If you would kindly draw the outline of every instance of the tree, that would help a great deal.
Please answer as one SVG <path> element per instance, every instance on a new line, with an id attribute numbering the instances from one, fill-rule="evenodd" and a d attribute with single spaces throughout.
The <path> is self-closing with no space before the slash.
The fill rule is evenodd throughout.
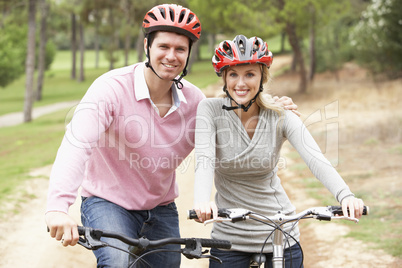
<path id="1" fill-rule="evenodd" d="M 84 26 L 82 21 L 80 21 L 78 29 L 79 31 L 79 41 L 80 59 L 80 74 L 78 80 L 80 82 L 84 81 L 85 80 L 84 67 L 84 61 L 85 47 L 84 30 Z"/>
<path id="2" fill-rule="evenodd" d="M 37 101 L 40 101 L 42 98 L 43 82 L 44 78 L 44 74 L 46 67 L 46 55 L 47 33 L 47 19 L 49 11 L 49 7 L 46 1 L 47 0 L 41 0 L 39 4 L 39 7 L 41 11 L 40 32 L 39 50 L 38 61 L 38 72 L 37 87 L 35 97 Z"/>
<path id="3" fill-rule="evenodd" d="M 33 92 L 33 88 L 35 65 L 35 39 L 36 23 L 35 19 L 36 11 L 36 0 L 29 0 L 28 9 L 28 31 L 27 48 L 26 65 L 25 63 L 26 75 L 26 87 L 24 109 L 24 122 L 30 122 L 32 119 L 32 114 Z"/>
<path id="4" fill-rule="evenodd" d="M 402 36 L 401 25 L 402 1 L 396 0 L 373 0 L 372 2 L 362 14 L 361 20 L 354 28 L 350 36 L 351 41 L 355 52 L 355 56 L 358 62 L 368 68 L 374 73 L 384 73 L 392 78 L 400 77 L 402 73 Z"/>
<path id="5" fill-rule="evenodd" d="M 71 15 L 71 46 L 72 60 L 71 75 L 71 79 L 76 79 L 76 60 L 77 42 L 77 37 L 76 31 L 77 33 L 76 20 L 76 14 L 72 12 Z"/>
<path id="6" fill-rule="evenodd" d="M 26 58 L 26 50 L 27 28 L 25 12 L 26 14 L 25 6 L 21 3 L 15 2 L 0 2 L 0 47 L 0 87 L 4 87 L 25 73 L 24 64 Z"/>

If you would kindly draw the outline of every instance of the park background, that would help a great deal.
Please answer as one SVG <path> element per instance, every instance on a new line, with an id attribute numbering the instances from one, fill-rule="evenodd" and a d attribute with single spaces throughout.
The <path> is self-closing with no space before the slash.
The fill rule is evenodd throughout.
<path id="1" fill-rule="evenodd" d="M 214 73 L 210 62 L 213 47 L 224 39 L 231 39 L 237 34 L 263 37 L 275 57 L 272 68 L 273 80 L 268 86 L 273 95 L 286 95 L 292 97 L 303 114 L 302 118 L 326 155 L 355 193 L 371 207 L 371 214 L 358 224 L 308 222 L 302 225 L 302 244 L 305 251 L 306 267 L 400 267 L 402 255 L 402 208 L 402 183 L 400 178 L 402 157 L 402 44 L 402 1 L 392 0 L 367 1 L 359 0 L 258 0 L 254 1 L 228 0 L 189 0 L 185 1 L 169 1 L 188 7 L 198 15 L 202 24 L 202 36 L 192 50 L 190 74 L 185 78 L 200 87 L 209 98 L 221 92 L 221 81 Z M 74 107 L 96 77 L 109 70 L 144 60 L 141 22 L 145 13 L 152 7 L 165 1 L 117 0 L 16 0 L 12 1 L 0 0 L 0 180 L 0 267 L 90 267 L 95 265 L 91 253 L 80 247 L 64 248 L 45 232 L 44 213 L 49 170 Z M 332 205 L 336 201 L 313 176 L 294 150 L 286 145 L 283 152 L 287 165 L 281 172 L 281 179 L 299 211 L 313 205 Z M 209 236 L 209 228 L 185 220 L 185 213 L 192 201 L 193 166 L 177 170 L 181 196 L 178 200 L 183 236 Z M 183 267 L 206 266 L 205 261 L 183 261 Z M 48 112 L 37 113 L 41 109 Z"/>

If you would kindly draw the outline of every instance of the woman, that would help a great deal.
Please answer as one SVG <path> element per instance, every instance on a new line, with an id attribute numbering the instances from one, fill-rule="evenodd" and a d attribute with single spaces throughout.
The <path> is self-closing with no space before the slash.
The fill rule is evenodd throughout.
<path id="1" fill-rule="evenodd" d="M 263 92 L 263 86 L 268 80 L 269 74 L 268 70 L 272 62 L 272 54 L 263 40 L 255 37 L 249 39 L 239 34 L 233 41 L 223 41 L 216 50 L 212 60 L 216 73 L 223 77 L 225 98 L 204 99 L 198 106 L 196 128 L 196 166 L 194 207 L 200 222 L 217 217 L 217 207 L 228 208 L 244 208 L 266 215 L 272 215 L 280 211 L 288 215 L 295 213 L 295 209 L 285 192 L 277 175 L 277 164 L 279 160 L 281 146 L 287 139 L 298 152 L 314 174 L 326 187 L 342 205 L 345 216 L 349 207 L 351 217 L 361 218 L 363 208 L 363 201 L 355 197 L 343 180 L 323 155 L 318 146 L 303 124 L 299 117 L 275 104 L 270 95 Z M 211 238 L 230 240 L 233 248 L 229 251 L 212 250 L 211 254 L 218 257 L 223 261 L 222 265 L 210 261 L 210 267 L 249 267 L 250 255 L 260 252 L 266 238 L 272 230 L 269 226 L 253 221 L 235 222 L 235 224 L 226 222 L 214 223 Z M 288 268 L 290 264 L 290 253 L 292 258 L 292 267 L 301 267 L 302 263 L 301 249 L 298 244 L 299 231 L 297 226 L 289 233 L 296 239 L 288 241 L 285 256 Z M 217 191 L 214 202 L 209 202 L 214 178 Z M 265 254 L 272 252 L 272 246 L 269 240 L 264 249 Z M 267 256 L 267 266 L 271 262 L 269 254 Z M 290 231 L 291 225 L 287 224 L 285 230 Z"/>

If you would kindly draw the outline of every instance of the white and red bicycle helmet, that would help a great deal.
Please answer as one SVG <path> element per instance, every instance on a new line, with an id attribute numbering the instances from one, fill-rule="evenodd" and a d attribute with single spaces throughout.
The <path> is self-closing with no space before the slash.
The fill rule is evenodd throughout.
<path id="1" fill-rule="evenodd" d="M 228 40 L 222 41 L 219 45 L 215 50 L 215 54 L 212 58 L 212 63 L 215 70 L 218 76 L 221 76 L 223 70 L 229 67 L 238 65 L 258 63 L 263 64 L 269 68 L 271 66 L 273 59 L 272 53 L 268 49 L 268 44 L 258 37 L 253 37 L 248 39 L 243 35 L 237 35 L 233 41 Z"/>
<path id="2" fill-rule="evenodd" d="M 197 41 L 200 37 L 201 33 L 201 26 L 200 22 L 198 18 L 193 12 L 186 8 L 179 5 L 173 4 L 164 4 L 153 7 L 145 16 L 142 25 L 145 35 L 155 31 L 169 31 L 178 33 L 187 36 L 193 42 Z"/>

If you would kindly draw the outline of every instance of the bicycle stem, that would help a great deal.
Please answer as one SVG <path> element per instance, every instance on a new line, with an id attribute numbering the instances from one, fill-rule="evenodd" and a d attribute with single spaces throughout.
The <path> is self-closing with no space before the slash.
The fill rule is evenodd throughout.
<path id="1" fill-rule="evenodd" d="M 283 241 L 283 233 L 281 229 L 278 228 L 274 231 L 272 244 L 273 246 L 273 256 L 272 260 L 273 268 L 280 268 L 284 267 L 283 250 L 283 245 L 282 247 Z"/>

